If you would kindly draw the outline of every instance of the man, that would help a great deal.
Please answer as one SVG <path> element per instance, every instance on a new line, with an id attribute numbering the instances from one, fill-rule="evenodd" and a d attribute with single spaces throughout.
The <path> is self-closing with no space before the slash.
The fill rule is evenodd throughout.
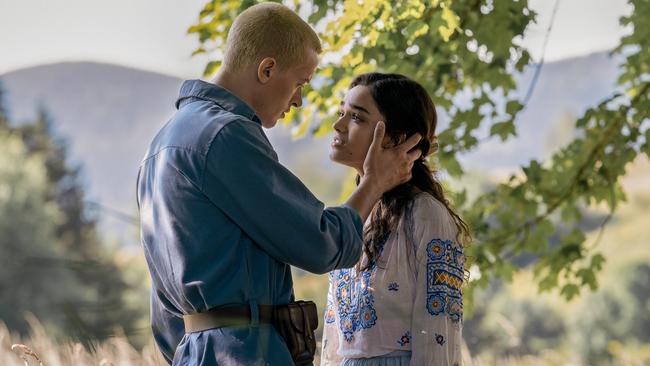
<path id="1" fill-rule="evenodd" d="M 290 264 L 315 273 L 324 273 L 334 269 L 353 266 L 360 257 L 362 242 L 362 225 L 376 202 L 384 192 L 410 178 L 410 169 L 420 153 L 408 152 L 420 139 L 415 135 L 400 147 L 382 149 L 383 128 L 379 127 L 364 166 L 364 178 L 345 204 L 339 207 L 325 208 L 294 175 L 281 165 L 261 127 L 271 128 L 292 107 L 301 107 L 301 88 L 312 79 L 321 49 L 319 39 L 312 29 L 292 11 L 280 4 L 264 3 L 249 8 L 236 19 L 229 32 L 222 68 L 211 83 L 197 80 L 184 82 L 176 104 L 178 111 L 153 140 L 139 169 L 137 192 L 141 221 L 141 238 L 152 280 L 151 317 L 154 338 L 166 360 L 176 365 L 291 365 L 292 361 L 286 345 L 272 325 L 262 320 L 262 306 L 286 304 L 293 300 Z M 245 323 L 185 333 L 183 318 L 208 312 L 244 314 Z"/>

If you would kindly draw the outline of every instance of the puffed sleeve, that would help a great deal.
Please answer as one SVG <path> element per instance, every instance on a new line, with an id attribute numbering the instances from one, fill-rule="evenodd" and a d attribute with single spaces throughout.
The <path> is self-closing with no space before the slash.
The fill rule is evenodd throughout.
<path id="1" fill-rule="evenodd" d="M 336 321 L 334 297 L 334 288 L 337 284 L 334 282 L 336 270 L 335 272 L 330 272 L 329 278 L 329 288 L 327 298 L 327 306 L 325 310 L 323 335 L 321 351 L 321 366 L 339 366 L 342 360 L 338 353 L 339 343 L 339 335 Z"/>
<path id="2" fill-rule="evenodd" d="M 222 128 L 212 142 L 208 153 L 206 167 L 201 188 L 208 198 L 237 224 L 250 237 L 271 256 L 277 260 L 316 273 L 325 273 L 336 268 L 350 267 L 358 261 L 361 254 L 363 225 L 357 211 L 347 206 L 326 208 L 290 171 L 280 164 L 275 153 L 259 125 L 254 122 L 243 120 L 235 120 Z"/>
<path id="3" fill-rule="evenodd" d="M 416 290 L 411 323 L 412 345 L 412 365 L 421 365 L 450 366 L 461 365 L 462 322 L 463 308 L 462 287 L 464 279 L 464 253 L 462 245 L 456 239 L 457 230 L 452 218 L 445 207 L 432 196 L 424 195 L 416 201 L 413 213 L 413 222 L 414 239 L 417 246 L 416 257 Z"/>

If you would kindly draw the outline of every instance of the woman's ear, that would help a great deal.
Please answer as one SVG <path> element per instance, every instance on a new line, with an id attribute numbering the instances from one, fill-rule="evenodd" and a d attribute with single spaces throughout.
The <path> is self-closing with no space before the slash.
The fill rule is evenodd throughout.
<path id="1" fill-rule="evenodd" d="M 275 59 L 271 57 L 266 57 L 258 64 L 257 75 L 258 79 L 262 84 L 266 84 L 271 78 L 277 70 L 277 63 Z"/>

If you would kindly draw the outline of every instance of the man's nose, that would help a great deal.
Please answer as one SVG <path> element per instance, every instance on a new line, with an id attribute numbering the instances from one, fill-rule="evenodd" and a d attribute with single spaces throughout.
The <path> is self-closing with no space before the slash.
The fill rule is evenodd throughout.
<path id="1" fill-rule="evenodd" d="M 302 106 L 302 97 L 300 89 L 299 89 L 294 95 L 292 99 L 292 106 L 298 108 Z"/>

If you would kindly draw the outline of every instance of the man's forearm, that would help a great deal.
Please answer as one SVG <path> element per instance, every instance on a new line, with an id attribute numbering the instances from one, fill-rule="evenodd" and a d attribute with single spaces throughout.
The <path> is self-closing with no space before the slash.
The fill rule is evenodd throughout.
<path id="1" fill-rule="evenodd" d="M 377 186 L 362 180 L 359 185 L 350 196 L 346 202 L 346 204 L 356 210 L 364 223 L 377 202 L 383 193 Z"/>

